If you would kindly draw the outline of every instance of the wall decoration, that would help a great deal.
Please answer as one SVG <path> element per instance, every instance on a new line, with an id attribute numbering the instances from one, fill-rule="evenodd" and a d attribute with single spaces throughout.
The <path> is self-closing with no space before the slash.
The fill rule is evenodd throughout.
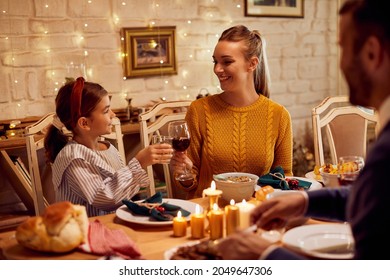
<path id="1" fill-rule="evenodd" d="M 121 28 L 122 45 L 124 76 L 127 78 L 134 78 L 144 76 L 148 76 L 172 74 L 177 74 L 177 68 L 175 48 L 175 36 L 176 26 L 153 26 L 155 27 L 137 28 Z"/>
<path id="2" fill-rule="evenodd" d="M 245 16 L 266 17 L 291 17 L 304 18 L 304 0 L 245 0 Z"/>

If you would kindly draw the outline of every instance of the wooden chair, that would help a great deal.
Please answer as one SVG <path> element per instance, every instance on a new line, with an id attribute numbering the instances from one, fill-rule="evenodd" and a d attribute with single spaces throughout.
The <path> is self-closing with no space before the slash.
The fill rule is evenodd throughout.
<path id="1" fill-rule="evenodd" d="M 139 115 L 140 129 L 140 136 L 142 148 L 149 146 L 153 135 L 167 135 L 167 123 L 178 120 L 183 120 L 185 117 L 187 109 L 191 103 L 191 101 L 171 101 L 169 102 L 164 102 L 158 103 L 151 108 L 150 110 Z M 168 164 L 163 164 L 163 168 L 165 187 L 167 193 L 167 197 L 172 197 L 172 187 L 169 166 Z M 152 166 L 148 166 L 147 171 L 150 181 L 150 187 L 145 191 L 149 196 L 155 194 L 156 188 L 154 174 Z"/>
<path id="2" fill-rule="evenodd" d="M 337 164 L 339 156 L 354 155 L 365 157 L 367 152 L 368 142 L 368 133 L 371 133 L 372 138 L 376 137 L 378 126 L 378 120 L 376 112 L 371 109 L 350 105 L 348 96 L 337 96 L 326 98 L 317 106 L 312 109 L 313 138 L 314 142 L 314 148 L 316 165 L 321 166 L 327 163 Z M 331 162 L 326 162 L 325 155 L 326 144 L 328 144 Z"/>
<path id="3" fill-rule="evenodd" d="M 44 145 L 44 136 L 47 128 L 53 121 L 55 113 L 49 113 L 43 117 L 37 122 L 25 128 L 26 138 L 27 154 L 29 169 L 31 180 L 31 192 L 34 203 L 35 212 L 37 216 L 42 213 L 46 206 L 55 201 L 55 196 L 51 178 L 51 169 L 49 165 L 46 165 L 42 173 L 40 171 L 40 164 L 39 159 L 44 155 L 39 151 L 43 151 Z M 112 123 L 113 125 L 113 132 L 102 136 L 102 138 L 111 141 L 117 148 L 125 164 L 126 164 L 126 159 L 124 150 L 123 139 L 120 122 L 118 118 L 114 118 Z M 71 135 L 71 131 L 67 133 Z"/>

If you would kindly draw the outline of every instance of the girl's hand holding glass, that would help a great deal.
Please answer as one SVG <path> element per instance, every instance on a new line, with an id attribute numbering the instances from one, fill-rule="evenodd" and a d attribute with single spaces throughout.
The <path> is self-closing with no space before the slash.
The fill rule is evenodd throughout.
<path id="1" fill-rule="evenodd" d="M 169 164 L 173 154 L 172 143 L 172 137 L 168 136 L 160 135 L 153 135 L 152 140 L 152 142 L 153 146 L 157 149 L 156 154 L 156 161 L 158 161 L 154 163 L 163 164 Z"/>

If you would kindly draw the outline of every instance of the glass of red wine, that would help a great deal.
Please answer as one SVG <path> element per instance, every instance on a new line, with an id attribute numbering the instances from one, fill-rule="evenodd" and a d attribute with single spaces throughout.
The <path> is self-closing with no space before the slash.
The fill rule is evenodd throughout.
<path id="1" fill-rule="evenodd" d="M 190 144 L 190 135 L 188 127 L 186 122 L 184 121 L 173 121 L 175 122 L 170 122 L 168 126 L 168 132 L 170 137 L 171 135 L 172 139 L 172 146 L 175 151 L 181 152 L 185 152 L 189 146 Z M 190 171 L 189 172 L 185 166 L 183 173 L 180 173 L 176 174 L 175 179 L 179 181 L 188 181 L 193 180 L 194 176 Z"/>
<path id="2" fill-rule="evenodd" d="M 364 161 L 363 157 L 359 156 L 343 156 L 339 158 L 338 163 L 338 180 L 340 185 L 342 186 L 346 186 L 351 184 L 355 181 L 364 165 Z"/>

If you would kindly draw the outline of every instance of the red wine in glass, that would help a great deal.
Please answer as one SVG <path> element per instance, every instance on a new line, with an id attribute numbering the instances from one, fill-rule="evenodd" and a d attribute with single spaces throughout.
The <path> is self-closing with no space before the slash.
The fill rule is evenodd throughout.
<path id="1" fill-rule="evenodd" d="M 172 137 L 172 146 L 175 151 L 180 152 L 185 152 L 190 144 L 190 133 L 186 121 L 176 121 L 169 123 L 168 128 L 169 135 Z M 175 179 L 179 181 L 180 183 L 184 183 L 186 187 L 192 185 L 194 177 L 194 175 L 184 167 L 184 173 L 176 174 Z"/>
<path id="2" fill-rule="evenodd" d="M 186 138 L 174 138 L 172 141 L 172 147 L 177 151 L 183 152 L 189 147 L 190 143 L 190 139 Z"/>

